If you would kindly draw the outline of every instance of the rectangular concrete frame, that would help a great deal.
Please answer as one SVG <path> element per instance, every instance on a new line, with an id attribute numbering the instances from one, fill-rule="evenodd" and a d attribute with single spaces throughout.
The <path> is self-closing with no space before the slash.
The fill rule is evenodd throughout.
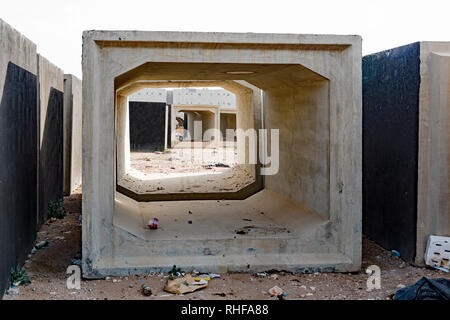
<path id="1" fill-rule="evenodd" d="M 424 258 L 428 237 L 432 235 L 450 236 L 450 230 L 450 94 L 450 42 L 420 42 L 420 75 L 421 79 L 419 93 L 419 129 L 418 174 L 417 223 L 417 234 L 416 257 L 415 262 L 419 265 L 426 264 Z"/>
<path id="2" fill-rule="evenodd" d="M 253 271 L 277 268 L 296 272 L 317 270 L 328 271 L 358 271 L 361 264 L 361 93 L 361 38 L 356 36 L 274 34 L 190 33 L 164 32 L 109 31 L 88 31 L 83 34 L 83 255 L 83 275 L 89 279 L 109 275 L 139 274 L 143 272 L 169 270 L 173 264 L 171 259 L 155 261 L 149 254 L 134 259 L 126 255 L 145 251 L 145 243 L 137 241 L 135 236 L 116 227 L 113 222 L 115 189 L 115 88 L 114 79 L 120 75 L 147 62 L 172 63 L 212 63 L 301 65 L 328 79 L 330 84 L 324 89 L 318 88 L 329 101 L 329 119 L 325 121 L 329 128 L 328 162 L 329 188 L 324 194 L 328 195 L 329 201 L 314 198 L 311 190 L 304 199 L 320 207 L 320 201 L 326 202 L 327 212 L 320 212 L 329 222 L 329 234 L 334 240 L 335 248 L 323 253 L 321 240 L 291 257 L 267 254 L 262 260 L 252 256 L 252 266 L 238 258 L 229 260 L 207 255 L 194 261 L 192 257 L 179 257 L 182 264 L 176 263 L 186 270 L 198 268 L 204 271 Z M 284 99 L 283 92 L 269 88 L 263 95 L 270 109 Z M 266 187 L 280 192 L 291 187 L 280 178 L 266 176 Z M 273 120 L 265 114 L 266 128 L 282 127 L 284 119 L 281 115 Z M 286 142 L 280 146 L 282 152 L 297 152 L 287 149 Z M 290 173 L 283 167 L 282 176 Z M 294 101 L 306 102 L 297 97 Z"/>
<path id="3" fill-rule="evenodd" d="M 77 187 L 81 185 L 82 179 L 82 81 L 73 75 L 69 74 L 65 74 L 64 77 L 64 133 L 64 195 L 70 195 Z"/>

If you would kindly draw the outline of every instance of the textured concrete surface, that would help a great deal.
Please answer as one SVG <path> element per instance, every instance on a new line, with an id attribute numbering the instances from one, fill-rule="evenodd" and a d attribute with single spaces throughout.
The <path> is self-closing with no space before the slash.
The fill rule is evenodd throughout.
<path id="1" fill-rule="evenodd" d="M 63 126 L 64 86 L 64 74 L 62 70 L 54 65 L 41 55 L 38 55 L 38 66 L 40 125 L 39 180 L 39 211 L 38 224 L 41 225 L 47 218 L 48 205 L 50 201 L 55 201 L 63 198 L 63 176 L 64 172 L 63 163 L 63 135 L 64 130 Z"/>
<path id="2" fill-rule="evenodd" d="M 424 258 L 428 236 L 432 234 L 435 235 L 450 236 L 450 42 L 420 42 L 420 57 L 421 63 L 420 74 L 421 82 L 420 86 L 419 119 L 418 190 L 417 217 L 417 246 L 415 262 L 420 265 L 424 265 Z"/>
<path id="3" fill-rule="evenodd" d="M 424 256 L 429 235 L 449 236 L 450 232 L 449 190 L 450 152 L 449 97 L 450 69 L 450 42 L 418 42 L 364 57 L 363 62 L 363 81 L 365 122 L 364 127 L 365 133 L 364 178 L 365 182 L 364 203 L 364 225 L 366 234 L 389 250 L 394 249 L 400 251 L 403 259 L 424 266 Z"/>
<path id="4" fill-rule="evenodd" d="M 63 125 L 64 129 L 64 195 L 70 195 L 82 182 L 82 81 L 69 73 L 64 76 L 64 121 Z"/>
<path id="5" fill-rule="evenodd" d="M 354 271 L 360 268 L 361 256 L 361 38 L 357 36 L 197 33 L 118 31 L 88 31 L 83 34 L 83 209 L 83 275 L 90 278 L 157 270 L 170 269 L 175 259 L 182 268 L 203 267 L 206 271 L 223 269 L 234 271 L 286 268 L 292 270 Z M 279 238 L 262 240 L 266 249 L 261 256 L 250 250 L 254 245 L 261 249 L 261 240 L 246 239 L 234 253 L 226 239 L 219 239 L 211 246 L 206 238 L 188 242 L 189 237 L 163 246 L 157 241 L 140 241 L 138 236 L 116 224 L 127 212 L 136 215 L 131 204 L 124 200 L 123 210 L 118 210 L 117 203 L 121 196 L 116 193 L 115 153 L 122 147 L 115 144 L 115 100 L 120 108 L 118 91 L 129 89 L 135 83 L 170 81 L 222 81 L 232 86 L 240 85 L 245 88 L 237 98 L 237 128 L 265 128 L 291 131 L 292 147 L 288 150 L 289 142 L 280 145 L 280 151 L 295 160 L 282 162 L 279 174 L 292 178 L 284 181 L 275 175 L 265 177 L 266 187 L 265 193 L 272 192 L 278 200 L 266 205 L 282 206 L 293 203 L 324 222 L 322 232 L 315 233 L 312 225 L 304 226 L 313 236 L 309 239 L 303 232 L 291 234 L 292 240 L 281 245 Z M 269 119 L 264 112 L 283 111 L 282 101 L 287 101 L 306 115 L 304 131 L 298 129 L 293 122 Z M 292 188 L 297 192 L 280 195 L 298 176 L 306 182 Z M 306 183 L 317 176 L 318 199 Z M 329 110 L 329 120 L 322 120 L 317 110 Z M 128 230 L 141 230 L 143 225 L 134 221 Z M 303 216 L 294 214 L 289 216 L 291 225 Z M 325 155 L 313 151 L 315 142 L 320 150 L 329 150 Z M 218 205 L 217 201 L 209 201 L 212 211 Z M 301 99 L 301 93 L 309 93 L 310 99 Z M 211 216 L 205 225 L 217 224 Z M 296 163 L 300 159 L 307 161 L 306 165 Z M 300 147 L 306 147 L 305 156 L 300 155 L 303 151 Z M 238 145 L 244 141 L 238 135 Z M 283 98 L 283 90 L 290 98 Z M 305 141 L 312 136 L 313 142 Z"/>
<path id="6" fill-rule="evenodd" d="M 34 243 L 36 235 L 37 190 L 38 186 L 37 174 L 38 168 L 38 136 L 37 82 L 36 45 L 0 19 L 0 298 L 9 285 L 10 268 L 23 264 Z"/>
<path id="7" fill-rule="evenodd" d="M 129 101 L 129 118 L 130 140 L 130 147 L 131 151 L 149 152 L 154 151 L 164 151 L 166 144 L 166 102 L 155 102 Z"/>
<path id="8" fill-rule="evenodd" d="M 363 228 L 364 234 L 384 247 L 389 250 L 397 250 L 406 261 L 414 261 L 416 250 L 415 240 L 417 220 L 417 204 L 418 134 L 420 70 L 420 43 L 415 43 L 363 57 L 363 66 L 363 184 L 364 188 L 363 199 Z"/>

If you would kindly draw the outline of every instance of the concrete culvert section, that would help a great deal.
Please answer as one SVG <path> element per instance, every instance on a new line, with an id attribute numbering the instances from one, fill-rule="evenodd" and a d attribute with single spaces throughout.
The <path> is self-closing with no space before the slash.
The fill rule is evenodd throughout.
<path id="1" fill-rule="evenodd" d="M 175 80 L 168 82 L 138 82 L 117 90 L 118 100 L 120 104 L 117 119 L 119 131 L 116 129 L 118 162 L 117 191 L 139 201 L 216 199 L 243 199 L 261 189 L 261 183 L 256 183 L 256 175 L 255 164 L 238 163 L 238 153 L 245 153 L 245 147 L 237 148 L 235 124 L 228 121 L 221 122 L 222 113 L 235 118 L 237 113 L 244 118 L 243 124 L 252 129 L 254 121 L 249 112 L 244 113 L 247 107 L 241 103 L 237 109 L 235 94 L 224 89 L 209 87 L 198 89 L 192 88 L 192 81 L 184 82 Z M 152 141 L 159 138 L 161 148 L 164 147 L 164 135 L 166 131 L 171 142 L 171 148 L 167 147 L 155 152 L 144 152 L 143 148 L 137 147 L 135 141 Z M 229 88 L 238 94 L 252 92 L 246 87 L 238 84 L 230 85 L 224 82 L 201 81 L 196 83 L 208 86 L 222 85 Z M 157 116 L 162 114 L 158 108 L 162 100 L 167 101 L 168 92 L 172 92 L 173 98 L 165 114 L 165 120 Z M 186 115 L 187 120 L 183 131 L 177 131 L 176 118 L 182 116 Z M 220 128 L 233 131 L 228 142 L 223 139 Z M 166 92 L 159 88 L 166 85 L 170 91 Z M 136 132 L 141 132 L 140 136 L 136 138 Z M 152 102 L 144 102 L 145 97 Z M 175 128 L 172 132 L 167 128 Z M 150 151 L 156 148 L 146 148 Z M 136 104 L 140 107 L 137 111 Z M 142 101 L 131 101 L 138 99 Z"/>
<path id="2" fill-rule="evenodd" d="M 281 269 L 297 272 L 308 271 L 355 271 L 360 269 L 361 257 L 361 40 L 359 36 L 344 36 L 147 32 L 124 32 L 90 31 L 84 33 L 83 54 L 83 194 L 83 273 L 88 278 L 170 270 L 174 264 L 188 271 L 195 268 L 203 272 L 254 271 Z M 221 87 L 236 95 L 236 133 L 237 156 L 241 164 L 255 175 L 255 182 L 238 191 L 173 194 L 159 194 L 152 198 L 147 194 L 140 198 L 121 189 L 117 182 L 130 169 L 127 104 L 128 96 L 137 90 L 153 86 L 161 88 L 176 87 Z M 147 229 L 148 220 L 155 217 L 160 220 L 159 229 Z"/>

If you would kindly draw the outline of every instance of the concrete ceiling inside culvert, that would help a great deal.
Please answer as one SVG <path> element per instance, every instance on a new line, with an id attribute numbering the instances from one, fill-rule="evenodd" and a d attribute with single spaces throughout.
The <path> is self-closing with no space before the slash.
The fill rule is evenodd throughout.
<path id="1" fill-rule="evenodd" d="M 138 81 L 155 80 L 179 80 L 183 81 L 194 80 L 207 80 L 218 81 L 243 80 L 251 84 L 264 90 L 276 88 L 296 87 L 319 81 L 327 80 L 326 78 L 301 65 L 283 64 L 238 64 L 216 63 L 165 63 L 149 62 L 131 70 L 115 78 L 115 88 L 118 89 L 126 86 Z"/>
<path id="2" fill-rule="evenodd" d="M 252 90 L 238 82 L 230 80 L 220 81 L 206 80 L 202 81 L 194 80 L 186 81 L 148 80 L 138 80 L 117 90 L 117 94 L 125 96 L 128 96 L 145 88 L 175 88 L 198 87 L 220 87 L 231 92 L 235 94 L 246 93 L 251 93 Z"/>

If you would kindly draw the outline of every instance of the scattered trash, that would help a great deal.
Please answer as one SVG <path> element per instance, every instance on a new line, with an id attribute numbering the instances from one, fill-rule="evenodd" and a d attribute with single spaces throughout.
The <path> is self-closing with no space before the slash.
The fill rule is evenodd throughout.
<path id="1" fill-rule="evenodd" d="M 49 244 L 48 241 L 44 241 L 46 240 L 42 241 L 41 241 L 35 245 L 36 250 L 37 249 L 41 249 L 48 245 Z"/>
<path id="2" fill-rule="evenodd" d="M 450 266 L 450 237 L 430 235 L 427 243 L 427 247 L 425 255 L 425 263 L 430 266 L 445 272 L 449 272 Z"/>
<path id="3" fill-rule="evenodd" d="M 391 253 L 396 256 L 398 257 L 402 256 L 399 254 L 401 253 L 396 250 L 392 250 Z"/>
<path id="4" fill-rule="evenodd" d="M 121 281 L 120 279 L 113 279 L 112 281 L 113 283 L 117 283 Z"/>
<path id="5" fill-rule="evenodd" d="M 79 215 L 78 220 L 81 221 L 82 221 L 82 215 Z"/>
<path id="6" fill-rule="evenodd" d="M 173 265 L 172 270 L 168 272 L 169 276 L 169 279 L 172 280 L 176 277 L 178 277 L 182 275 L 182 272 L 180 268 L 176 268 L 176 265 Z"/>
<path id="7" fill-rule="evenodd" d="M 213 295 L 224 297 L 226 296 L 226 293 L 213 293 Z"/>
<path id="8" fill-rule="evenodd" d="M 200 274 L 200 272 L 199 271 L 194 269 L 191 273 L 191 275 L 192 275 L 196 276 Z"/>
<path id="9" fill-rule="evenodd" d="M 435 269 L 448 273 L 450 272 L 450 270 L 446 268 L 442 267 L 434 267 Z"/>
<path id="10" fill-rule="evenodd" d="M 275 296 L 279 297 L 282 296 L 283 292 L 283 290 L 277 286 L 276 286 L 272 287 L 272 288 L 268 290 L 268 292 L 271 296 Z"/>
<path id="11" fill-rule="evenodd" d="M 204 288 L 207 287 L 208 283 L 206 280 L 200 281 L 198 281 L 202 283 L 197 283 L 192 277 L 192 276 L 188 274 L 183 277 L 172 280 L 168 280 L 164 288 L 164 291 L 176 294 L 183 294 L 193 292 Z"/>
<path id="12" fill-rule="evenodd" d="M 150 287 L 147 285 L 143 284 L 142 287 L 142 291 L 143 295 L 147 296 L 151 296 L 152 295 L 152 291 Z"/>
<path id="13" fill-rule="evenodd" d="M 278 276 L 275 274 L 273 274 L 269 277 L 276 280 L 278 279 Z"/>
<path id="14" fill-rule="evenodd" d="M 229 168 L 230 166 L 226 164 L 221 163 L 217 163 L 215 164 L 211 164 L 202 166 L 205 168 L 208 169 L 215 167 L 220 168 Z"/>
<path id="15" fill-rule="evenodd" d="M 18 295 L 19 293 L 19 288 L 15 287 L 16 286 L 12 286 L 8 289 L 7 294 L 10 295 Z"/>
<path id="16" fill-rule="evenodd" d="M 57 220 L 57 218 L 53 217 L 51 217 L 49 221 L 51 223 L 58 221 Z"/>
<path id="17" fill-rule="evenodd" d="M 222 277 L 218 274 L 209 274 L 209 278 L 211 279 L 215 279 L 220 278 Z"/>
<path id="18" fill-rule="evenodd" d="M 257 276 L 262 277 L 266 277 L 268 274 L 265 272 L 261 272 L 263 273 L 257 273 Z"/>
<path id="19" fill-rule="evenodd" d="M 190 284 L 195 285 L 205 285 L 205 284 L 207 285 L 209 280 L 210 280 L 209 278 L 205 279 L 195 279 L 194 277 L 194 282 Z"/>
<path id="20" fill-rule="evenodd" d="M 72 259 L 71 262 L 72 260 L 72 265 L 75 265 L 81 267 L 82 265 L 82 263 L 80 259 Z"/>
<path id="21" fill-rule="evenodd" d="M 401 288 L 400 289 L 407 287 L 406 286 L 402 284 L 398 284 L 397 287 L 397 288 Z"/>
<path id="22" fill-rule="evenodd" d="M 450 300 L 450 279 L 438 278 L 440 279 L 430 279 L 422 277 L 417 283 L 411 286 L 404 287 L 396 292 L 393 299 L 396 300 Z"/>
<path id="23" fill-rule="evenodd" d="M 37 250 L 34 246 L 31 251 L 31 255 L 32 254 L 36 253 Z"/>
<path id="24" fill-rule="evenodd" d="M 149 220 L 148 225 L 149 229 L 156 229 L 158 228 L 159 220 L 158 218 L 153 218 Z"/>

